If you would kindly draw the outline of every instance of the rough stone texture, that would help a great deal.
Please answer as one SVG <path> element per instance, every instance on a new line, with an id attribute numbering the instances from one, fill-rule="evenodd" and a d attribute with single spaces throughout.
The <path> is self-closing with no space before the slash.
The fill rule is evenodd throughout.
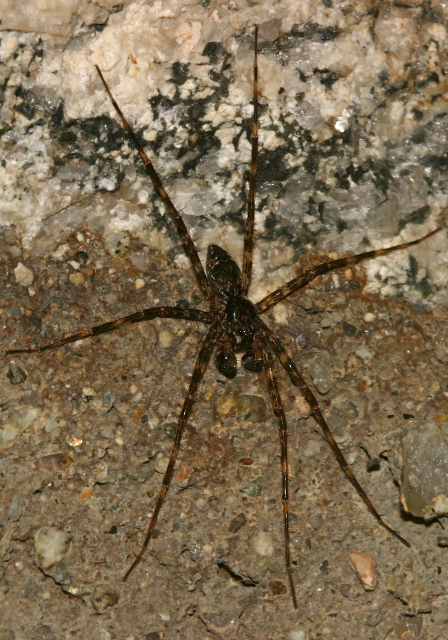
<path id="1" fill-rule="evenodd" d="M 127 583 L 120 582 L 142 540 L 172 444 L 173 431 L 204 328 L 188 323 L 155 321 L 58 350 L 14 358 L 4 364 L 1 382 L 1 633 L 6 638 L 214 638 L 311 640 L 317 637 L 382 639 L 410 633 L 422 640 L 437 637 L 446 627 L 446 539 L 440 526 L 402 517 L 397 486 L 400 476 L 398 449 L 402 432 L 412 423 L 447 422 L 447 236 L 443 231 L 415 249 L 330 275 L 288 300 L 268 318 L 314 387 L 325 415 L 358 478 L 390 524 L 413 544 L 410 551 L 379 529 L 340 472 L 295 389 L 279 376 L 290 429 L 292 546 L 299 610 L 293 611 L 285 583 L 277 426 L 270 410 L 264 422 L 254 422 L 239 408 L 250 400 L 259 415 L 263 378 L 243 371 L 230 384 L 209 367 L 150 552 Z M 250 154 L 252 23 L 260 23 L 260 151 L 256 259 L 251 295 L 255 301 L 310 264 L 336 252 L 355 252 L 416 238 L 441 223 L 447 202 L 446 153 L 446 5 L 414 2 L 398 7 L 367 2 L 200 3 L 183 1 L 113 4 L 70 3 L 64 34 L 5 32 L 1 40 L 3 103 L 0 113 L 4 158 L 1 168 L 0 233 L 2 349 L 51 341 L 83 328 L 153 305 L 181 302 L 200 307 L 201 297 L 176 234 L 112 112 L 92 65 L 99 64 L 126 114 L 146 141 L 167 188 L 183 213 L 203 258 L 208 243 L 220 244 L 238 258 L 247 199 L 247 164 Z M 34 553 L 34 535 L 47 526 L 69 535 L 71 548 L 60 563 L 42 570 Z M 374 560 L 379 580 L 374 591 L 365 593 L 348 563 L 348 552 L 364 552 Z M 41 24 L 32 16 L 24 32 Z"/>
<path id="2" fill-rule="evenodd" d="M 404 434 L 402 449 L 403 453 L 402 472 L 402 501 L 404 509 L 415 516 L 429 520 L 441 515 L 448 515 L 448 426 L 443 420 L 442 424 L 432 423 L 420 425 L 414 425 Z"/>

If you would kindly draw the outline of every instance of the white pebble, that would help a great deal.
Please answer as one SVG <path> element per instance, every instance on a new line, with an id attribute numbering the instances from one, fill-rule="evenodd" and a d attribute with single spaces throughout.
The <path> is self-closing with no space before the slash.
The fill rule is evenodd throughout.
<path id="1" fill-rule="evenodd" d="M 260 532 L 254 539 L 253 544 L 255 552 L 259 555 L 271 557 L 274 552 L 274 547 L 271 536 L 264 532 Z"/>
<path id="2" fill-rule="evenodd" d="M 305 632 L 303 631 L 290 631 L 288 635 L 288 640 L 305 640 Z"/>
<path id="3" fill-rule="evenodd" d="M 34 547 L 38 557 L 38 562 L 42 569 L 47 569 L 61 561 L 64 556 L 68 553 L 70 547 L 71 535 L 65 532 L 52 527 L 41 527 L 36 533 L 34 537 Z"/>

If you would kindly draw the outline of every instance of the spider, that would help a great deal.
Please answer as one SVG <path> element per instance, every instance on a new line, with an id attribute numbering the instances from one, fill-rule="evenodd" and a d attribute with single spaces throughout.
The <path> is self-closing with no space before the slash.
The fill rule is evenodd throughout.
<path id="1" fill-rule="evenodd" d="M 281 456 L 282 495 L 284 532 L 284 548 L 286 573 L 294 609 L 298 607 L 293 578 L 290 548 L 288 447 L 287 438 L 287 424 L 274 368 L 275 359 L 284 368 L 292 383 L 299 388 L 310 408 L 343 473 L 353 486 L 373 516 L 384 529 L 409 548 L 410 543 L 384 521 L 355 477 L 338 445 L 318 405 L 316 397 L 275 333 L 262 319 L 263 314 L 310 283 L 316 278 L 333 270 L 415 245 L 435 234 L 439 228 L 415 240 L 386 248 L 374 250 L 325 262 L 308 269 L 254 304 L 248 297 L 251 280 L 254 244 L 254 230 L 258 145 L 258 29 L 255 25 L 254 36 L 252 141 L 247 214 L 245 226 L 243 262 L 242 270 L 225 250 L 216 245 L 208 246 L 205 271 L 184 221 L 166 191 L 153 165 L 115 100 L 98 65 L 96 68 L 104 88 L 124 127 L 127 131 L 157 192 L 174 222 L 202 293 L 209 305 L 209 310 L 166 306 L 149 308 L 71 335 L 46 345 L 32 348 L 7 350 L 6 354 L 41 352 L 90 337 L 114 331 L 126 323 L 132 324 L 157 318 L 171 318 L 208 324 L 208 331 L 199 348 L 199 353 L 178 421 L 175 439 L 158 498 L 141 548 L 123 578 L 124 582 L 139 564 L 151 540 L 172 479 L 183 435 L 189 421 L 201 381 L 214 352 L 217 370 L 229 380 L 237 375 L 237 353 L 244 353 L 240 363 L 250 372 L 264 372 L 274 413 L 278 422 Z"/>

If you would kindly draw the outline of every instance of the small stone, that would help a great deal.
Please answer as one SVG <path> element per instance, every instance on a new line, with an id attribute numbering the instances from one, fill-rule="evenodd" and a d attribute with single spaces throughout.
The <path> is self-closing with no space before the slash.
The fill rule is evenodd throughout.
<path id="1" fill-rule="evenodd" d="M 51 626 L 44 624 L 42 624 L 33 629 L 33 640 L 57 640 L 57 637 L 53 631 Z M 0 639 L 1 640 L 1 635 Z"/>
<path id="2" fill-rule="evenodd" d="M 173 341 L 173 336 L 171 332 L 167 330 L 161 330 L 159 334 L 159 346 L 163 349 L 169 348 L 171 345 Z"/>
<path id="3" fill-rule="evenodd" d="M 18 263 L 17 267 L 14 270 L 16 281 L 19 284 L 27 287 L 31 285 L 34 279 L 34 275 L 32 271 L 26 267 L 23 263 Z"/>
<path id="4" fill-rule="evenodd" d="M 41 527 L 36 533 L 34 537 L 34 545 L 38 560 L 39 566 L 44 570 L 49 568 L 61 561 L 64 556 L 69 552 L 71 540 L 71 535 L 65 532 L 52 527 Z"/>
<path id="5" fill-rule="evenodd" d="M 104 613 L 106 609 L 115 605 L 118 601 L 119 597 L 117 592 L 112 588 L 108 585 L 102 584 L 96 584 L 92 592 L 91 598 L 92 604 L 98 613 Z"/>
<path id="6" fill-rule="evenodd" d="M 243 394 L 238 398 L 238 411 L 239 415 L 242 419 L 251 421 L 252 422 L 265 422 L 267 415 L 266 401 L 262 396 Z"/>
<path id="7" fill-rule="evenodd" d="M 269 586 L 273 594 L 274 595 L 278 595 L 285 594 L 287 591 L 286 587 L 282 582 L 278 581 L 272 581 Z"/>
<path id="8" fill-rule="evenodd" d="M 29 428 L 39 415 L 39 410 L 34 407 L 28 407 L 23 409 L 11 412 L 7 420 L 4 421 L 4 426 L 0 430 L 0 446 L 6 445 L 13 441 L 19 435 Z"/>
<path id="9" fill-rule="evenodd" d="M 15 385 L 20 384 L 26 381 L 27 377 L 26 372 L 18 365 L 14 364 L 9 366 L 7 376 L 12 384 Z"/>
<path id="10" fill-rule="evenodd" d="M 345 334 L 346 335 L 350 337 L 356 334 L 357 330 L 357 327 L 349 323 L 344 321 L 343 324 L 343 330 Z"/>
<path id="11" fill-rule="evenodd" d="M 251 497 L 257 497 L 262 494 L 263 484 L 263 477 L 259 475 L 259 477 L 250 482 L 246 487 L 240 490 L 242 492 L 246 494 Z"/>
<path id="12" fill-rule="evenodd" d="M 366 591 L 373 591 L 376 585 L 376 573 L 374 561 L 371 557 L 363 553 L 357 552 L 351 552 L 349 555 L 349 561 L 351 566 L 356 573 L 359 579 L 361 584 Z"/>
<path id="13" fill-rule="evenodd" d="M 403 458 L 401 499 L 404 509 L 415 516 L 429 520 L 448 513 L 448 424 L 430 423 L 411 426 L 402 441 Z"/>
<path id="14" fill-rule="evenodd" d="M 355 355 L 359 357 L 361 359 L 365 361 L 370 360 L 372 357 L 372 353 L 364 346 L 359 346 L 355 351 Z"/>
<path id="15" fill-rule="evenodd" d="M 136 469 L 129 473 L 129 477 L 134 481 L 138 483 L 142 484 L 151 478 L 154 474 L 156 470 L 156 464 L 152 461 L 148 461 L 138 466 Z"/>
<path id="16" fill-rule="evenodd" d="M 256 553 L 261 556 L 267 557 L 271 557 L 274 552 L 274 545 L 271 537 L 266 532 L 262 532 L 255 536 L 253 542 L 253 546 Z"/>
<path id="17" fill-rule="evenodd" d="M 85 281 L 85 276 L 80 272 L 70 273 L 69 278 L 70 282 L 76 286 L 81 286 Z"/>
<path id="18" fill-rule="evenodd" d="M 139 290 L 145 286 L 145 280 L 141 278 L 137 278 L 135 281 L 135 289 L 138 290 Z"/>
<path id="19" fill-rule="evenodd" d="M 14 496 L 9 509 L 8 512 L 8 516 L 9 520 L 14 521 L 14 522 L 19 520 L 21 514 L 20 513 L 20 509 L 21 503 L 20 496 Z"/>
<path id="20" fill-rule="evenodd" d="M 393 336 L 389 335 L 386 335 L 379 340 L 376 346 L 376 350 L 378 354 L 385 356 L 389 355 L 397 350 L 399 346 L 397 339 Z"/>
<path id="21" fill-rule="evenodd" d="M 247 521 L 245 516 L 244 513 L 241 513 L 233 519 L 230 524 L 229 527 L 228 531 L 231 533 L 235 533 L 239 531 L 246 523 Z"/>
<path id="22" fill-rule="evenodd" d="M 305 632 L 301 630 L 294 630 L 290 632 L 289 633 L 287 637 L 287 640 L 306 640 Z"/>
<path id="23" fill-rule="evenodd" d="M 155 467 L 155 471 L 159 473 L 164 474 L 167 468 L 169 460 L 167 457 L 162 456 L 156 460 Z"/>
<path id="24" fill-rule="evenodd" d="M 305 418 L 310 416 L 312 412 L 311 408 L 309 404 L 305 399 L 303 396 L 298 396 L 294 401 L 294 406 L 298 413 L 300 417 L 301 417 Z"/>
<path id="25" fill-rule="evenodd" d="M 105 245 L 108 252 L 113 256 L 124 255 L 129 250 L 130 246 L 130 237 L 126 232 L 122 231 L 120 232 L 114 233 L 107 237 L 105 241 Z"/>
<path id="26" fill-rule="evenodd" d="M 216 406 L 217 411 L 221 415 L 227 415 L 238 406 L 238 394 L 235 390 L 228 387 L 217 401 Z"/>
<path id="27" fill-rule="evenodd" d="M 330 369 L 325 363 L 321 362 L 315 362 L 309 365 L 309 371 L 313 379 L 314 385 L 321 395 L 325 395 L 330 391 L 334 384 L 330 374 Z"/>
<path id="28" fill-rule="evenodd" d="M 167 436 L 169 438 L 174 441 L 175 439 L 178 428 L 178 423 L 176 422 L 171 422 L 163 425 L 163 429 Z"/>
<path id="29" fill-rule="evenodd" d="M 82 390 L 82 396 L 84 401 L 87 402 L 97 395 L 93 388 L 84 387 Z"/>

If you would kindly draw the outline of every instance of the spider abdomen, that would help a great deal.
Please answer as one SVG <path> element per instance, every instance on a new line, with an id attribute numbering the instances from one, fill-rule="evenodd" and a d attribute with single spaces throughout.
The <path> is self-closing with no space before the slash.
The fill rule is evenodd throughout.
<path id="1" fill-rule="evenodd" d="M 254 305 L 250 300 L 241 296 L 235 296 L 228 299 L 223 310 L 222 326 L 224 330 L 215 355 L 216 366 L 223 375 L 229 379 L 235 378 L 237 370 L 237 363 L 235 352 L 247 351 L 242 361 L 246 369 L 253 371 L 262 371 L 262 359 L 258 355 L 254 344 L 259 328 L 258 315 Z"/>

